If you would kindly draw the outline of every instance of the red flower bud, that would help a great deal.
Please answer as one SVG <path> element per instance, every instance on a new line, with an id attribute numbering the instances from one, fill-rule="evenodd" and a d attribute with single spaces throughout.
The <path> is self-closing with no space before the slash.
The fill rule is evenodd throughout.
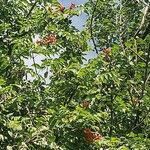
<path id="1" fill-rule="evenodd" d="M 84 132 L 84 137 L 87 142 L 93 142 L 98 140 L 102 140 L 103 137 L 98 133 L 96 132 L 91 131 L 91 129 L 87 128 L 85 128 L 83 132 Z"/>
<path id="2" fill-rule="evenodd" d="M 90 102 L 86 100 L 84 100 L 83 102 L 82 100 L 81 106 L 86 109 L 87 108 L 89 108 L 90 104 Z"/>
<path id="3" fill-rule="evenodd" d="M 42 43 L 47 44 L 56 44 L 57 38 L 56 40 L 56 35 L 52 34 L 50 34 L 50 35 L 44 38 L 43 40 L 44 42 Z"/>
<path id="4" fill-rule="evenodd" d="M 66 8 L 62 5 L 60 5 L 60 9 L 59 10 L 63 13 L 65 9 Z"/>
<path id="5" fill-rule="evenodd" d="M 75 8 L 76 7 L 75 4 L 71 3 L 70 7 L 69 8 L 70 10 Z"/>

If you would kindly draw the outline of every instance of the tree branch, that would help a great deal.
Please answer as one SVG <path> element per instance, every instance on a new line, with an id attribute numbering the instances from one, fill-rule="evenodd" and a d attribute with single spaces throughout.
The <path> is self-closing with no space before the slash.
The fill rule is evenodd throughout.
<path id="1" fill-rule="evenodd" d="M 90 31 L 91 37 L 94 47 L 95 50 L 98 55 L 98 50 L 96 44 L 93 34 L 93 26 L 92 28 L 93 24 L 94 18 L 95 13 L 94 15 L 98 2 L 98 0 L 97 0 L 92 13 L 90 24 Z"/>
<path id="2" fill-rule="evenodd" d="M 146 60 L 142 57 L 139 55 L 137 55 L 139 54 L 130 48 L 130 50 L 136 54 L 142 61 L 146 62 Z"/>
<path id="3" fill-rule="evenodd" d="M 132 132 L 134 130 L 142 124 L 147 116 L 148 116 L 150 112 L 146 113 L 146 114 L 142 120 L 135 126 L 132 128 Z"/>
<path id="4" fill-rule="evenodd" d="M 32 12 L 38 1 L 34 1 L 36 2 L 34 3 L 26 16 L 26 18 L 28 18 Z"/>
<path id="5" fill-rule="evenodd" d="M 140 97 L 140 99 L 143 97 L 146 85 L 148 80 L 147 79 L 149 78 L 148 74 L 148 70 L 149 66 L 148 68 L 149 63 L 150 59 L 149 61 L 150 57 L 150 45 L 149 45 L 147 57 L 146 62 L 145 70 L 144 77 L 143 81 L 144 81 L 141 94 Z"/>
<path id="6" fill-rule="evenodd" d="M 149 3 L 147 3 L 143 0 L 137 0 L 142 3 L 146 6 L 149 6 Z"/>
<path id="7" fill-rule="evenodd" d="M 111 138 L 113 129 L 114 119 L 114 112 L 113 105 L 114 97 L 113 99 L 112 90 L 111 92 L 111 106 L 110 119 L 110 128 L 109 135 Z"/>
<path id="8" fill-rule="evenodd" d="M 149 6 L 146 6 L 144 12 L 143 11 L 143 16 L 139 27 L 135 34 L 134 35 L 135 38 L 141 30 L 145 22 L 145 20 L 149 10 Z"/>
<path id="9" fill-rule="evenodd" d="M 145 39 L 146 36 L 150 34 L 150 23 L 149 23 L 146 28 L 142 36 L 142 39 Z"/>
<path id="10" fill-rule="evenodd" d="M 39 76 L 36 66 L 35 58 L 33 52 L 31 52 L 33 62 L 36 75 L 39 77 Z"/>
<path id="11" fill-rule="evenodd" d="M 147 57 L 146 60 L 145 71 L 143 79 L 143 84 L 141 94 L 139 96 L 139 100 L 141 100 L 143 98 L 145 89 L 146 87 L 147 82 L 149 77 L 148 72 L 148 66 L 149 68 L 148 64 L 149 66 L 150 52 L 150 46 L 149 44 Z M 134 123 L 134 129 L 135 127 L 138 128 L 135 126 L 140 126 L 137 124 L 141 124 L 139 123 L 140 115 L 142 112 L 138 109 L 137 109 L 136 113 L 136 117 Z M 139 106 L 138 107 L 141 105 L 139 103 Z"/>
<path id="12" fill-rule="evenodd" d="M 68 100 L 67 99 L 64 103 L 64 105 L 69 104 L 72 99 L 74 96 L 79 85 L 80 84 L 77 84 L 74 90 L 71 92 L 69 97 Z"/>

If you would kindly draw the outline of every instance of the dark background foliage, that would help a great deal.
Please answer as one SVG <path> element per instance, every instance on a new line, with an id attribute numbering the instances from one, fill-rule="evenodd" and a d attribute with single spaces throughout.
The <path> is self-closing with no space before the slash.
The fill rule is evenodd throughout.
<path id="1" fill-rule="evenodd" d="M 19 149 L 19 150 L 36 149 L 42 150 L 49 149 L 78 150 L 107 149 L 114 150 L 118 149 L 123 150 L 133 149 L 138 150 L 148 150 L 150 146 L 150 116 L 149 112 L 150 108 L 150 44 L 150 37 L 149 32 L 150 20 L 150 10 L 148 1 L 138 0 L 115 1 L 111 0 L 90 0 L 83 6 L 74 6 L 63 8 L 58 1 L 54 0 L 49 1 L 45 0 L 30 1 L 26 0 L 1 0 L 0 3 L 0 149 L 8 150 Z M 83 10 L 87 14 L 88 18 L 83 30 L 79 31 L 76 27 L 71 24 L 71 17 L 80 15 Z M 89 142 L 85 135 L 85 129 L 89 129 L 100 139 Z M 97 53 L 96 57 L 86 61 L 85 54 L 93 50 Z M 36 57 L 41 57 L 42 59 L 40 63 L 36 61 Z M 30 60 L 32 62 L 30 66 L 25 63 Z"/>

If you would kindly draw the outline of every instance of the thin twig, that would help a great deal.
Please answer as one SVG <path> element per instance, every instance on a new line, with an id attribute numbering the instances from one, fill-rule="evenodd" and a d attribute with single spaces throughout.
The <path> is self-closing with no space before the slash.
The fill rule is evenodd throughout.
<path id="1" fill-rule="evenodd" d="M 28 18 L 36 5 L 38 1 L 34 1 L 36 2 L 34 3 L 29 11 L 29 12 L 26 16 L 26 18 Z"/>
<path id="2" fill-rule="evenodd" d="M 122 34 L 123 36 L 122 25 L 122 17 L 121 13 L 122 7 L 122 2 L 120 3 L 119 14 L 120 12 L 119 19 L 118 23 L 119 21 L 119 27 L 120 25 L 119 29 L 120 35 L 119 33 L 119 38 L 122 49 L 125 51 L 125 47 L 123 43 L 123 39 Z M 125 30 L 124 29 L 124 31 L 125 31 Z"/>
<path id="3" fill-rule="evenodd" d="M 97 0 L 92 13 L 90 25 L 90 29 L 91 37 L 94 47 L 95 50 L 98 55 L 98 50 L 96 44 L 93 34 L 93 26 L 92 28 L 93 24 L 94 18 L 95 13 L 94 15 L 98 2 L 98 0 Z"/>
<path id="4" fill-rule="evenodd" d="M 149 6 L 146 6 L 144 11 L 142 19 L 140 25 L 138 29 L 134 35 L 134 37 L 136 37 L 142 28 L 145 22 L 145 20 L 149 10 Z"/>
<path id="5" fill-rule="evenodd" d="M 31 52 L 33 62 L 36 75 L 39 77 L 39 76 L 36 66 L 35 58 L 33 52 Z"/>
<path id="6" fill-rule="evenodd" d="M 145 6 L 149 6 L 149 3 L 147 3 L 143 0 L 139 0 L 139 2 L 143 3 Z"/>
<path id="7" fill-rule="evenodd" d="M 79 84 L 77 84 L 74 90 L 71 92 L 69 97 L 68 100 L 66 100 L 65 104 L 64 102 L 65 105 L 70 103 L 70 102 L 74 96 L 79 86 Z"/>
<path id="8" fill-rule="evenodd" d="M 148 80 L 147 79 L 149 75 L 148 74 L 148 67 L 149 63 L 150 51 L 150 46 L 149 44 L 148 51 L 148 52 L 145 64 L 146 64 L 145 67 L 145 71 L 143 79 L 144 82 L 143 83 L 141 94 L 140 93 L 139 100 L 141 100 L 143 98 L 144 94 L 144 93 L 146 86 Z M 135 122 L 134 124 L 136 127 L 138 122 L 139 124 L 139 120 L 141 112 L 139 109 L 137 109 L 136 114 Z M 139 103 L 139 105 L 138 108 L 140 105 Z"/>
<path id="9" fill-rule="evenodd" d="M 148 80 L 147 81 L 148 75 L 148 67 L 149 63 L 150 59 L 149 61 L 150 57 L 150 45 L 149 45 L 147 57 L 146 62 L 145 70 L 144 77 L 143 81 L 144 79 L 144 81 L 141 94 L 140 99 L 143 97 L 146 85 Z"/>
<path id="10" fill-rule="evenodd" d="M 131 87 L 130 90 L 128 87 L 128 91 L 131 101 L 133 100 L 133 96 L 131 91 Z"/>
<path id="11" fill-rule="evenodd" d="M 146 80 L 146 84 L 147 83 L 150 77 L 150 73 L 149 72 Z"/>
<path id="12" fill-rule="evenodd" d="M 110 128 L 109 135 L 111 138 L 113 129 L 114 119 L 114 112 L 113 103 L 114 99 L 112 93 L 112 89 L 111 91 L 111 106 L 110 110 L 111 108 L 110 117 Z"/>
<path id="13" fill-rule="evenodd" d="M 148 113 L 150 112 L 146 113 L 145 117 L 135 126 L 132 128 L 132 132 L 134 130 L 142 124 L 147 116 L 150 114 Z"/>
<path id="14" fill-rule="evenodd" d="M 130 50 L 136 54 L 142 61 L 146 62 L 147 61 L 136 52 L 130 48 Z"/>
<path id="15" fill-rule="evenodd" d="M 35 72 L 38 78 L 40 78 L 40 74 L 39 76 L 36 66 L 35 58 L 34 57 L 33 52 L 31 52 L 32 57 L 34 66 Z M 37 89 L 39 97 L 40 101 L 41 100 L 40 87 L 38 85 Z"/>
<path id="16" fill-rule="evenodd" d="M 135 87 L 136 86 L 131 85 L 134 90 L 138 95 L 139 97 L 140 95 L 140 94 Z"/>

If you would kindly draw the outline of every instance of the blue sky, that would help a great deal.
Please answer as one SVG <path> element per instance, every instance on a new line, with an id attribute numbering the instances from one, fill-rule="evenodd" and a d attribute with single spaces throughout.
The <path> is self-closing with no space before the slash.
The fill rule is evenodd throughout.
<path id="1" fill-rule="evenodd" d="M 62 3 L 64 6 L 68 6 L 72 3 L 76 4 L 77 5 L 82 4 L 88 1 L 86 0 L 59 0 L 61 4 Z"/>
<path id="2" fill-rule="evenodd" d="M 87 15 L 84 13 L 83 13 L 79 16 L 74 16 L 72 19 L 72 23 L 77 29 L 82 30 L 87 18 Z M 66 7 L 69 7 L 71 3 L 73 3 L 77 5 L 80 5 L 85 3 L 89 0 L 59 0 L 60 3 Z M 90 51 L 89 53 L 88 51 L 85 57 L 87 60 L 88 60 L 97 56 L 96 52 L 94 51 Z"/>
<path id="3" fill-rule="evenodd" d="M 84 13 L 83 13 L 79 16 L 74 16 L 72 19 L 72 23 L 77 29 L 81 30 L 83 29 L 83 25 L 85 24 L 87 17 L 88 16 Z M 65 7 L 69 7 L 71 3 L 73 3 L 77 5 L 83 4 L 88 1 L 86 0 L 59 0 L 61 4 L 65 6 Z M 89 51 L 91 52 L 87 52 L 85 56 L 86 59 L 88 60 L 92 58 L 96 57 L 97 54 L 93 51 Z M 40 64 L 42 59 L 44 59 L 44 57 L 40 55 L 35 55 L 35 59 L 36 63 Z M 26 64 L 30 67 L 32 68 L 33 60 L 31 59 L 29 59 L 25 61 L 25 65 Z M 42 71 L 39 70 L 39 73 L 42 74 L 45 72 L 44 70 Z M 30 80 L 34 78 L 30 77 L 30 75 L 29 74 L 29 78 Z"/>
<path id="4" fill-rule="evenodd" d="M 72 19 L 72 24 L 77 28 L 80 30 L 82 30 L 83 26 L 85 23 L 87 17 L 86 14 L 82 13 L 78 18 L 78 16 L 74 16 Z M 69 7 L 71 3 L 73 3 L 77 5 L 83 4 L 88 1 L 86 0 L 59 0 L 60 3 L 66 7 Z"/>

